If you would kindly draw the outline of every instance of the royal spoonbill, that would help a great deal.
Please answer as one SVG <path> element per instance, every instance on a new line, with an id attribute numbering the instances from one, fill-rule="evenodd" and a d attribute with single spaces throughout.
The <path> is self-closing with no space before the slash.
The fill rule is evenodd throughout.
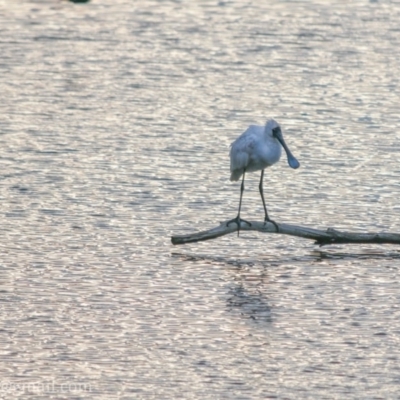
<path id="1" fill-rule="evenodd" d="M 251 225 L 248 221 L 241 219 L 240 215 L 244 185 L 245 173 L 261 170 L 261 176 L 259 185 L 259 189 L 265 213 L 265 222 L 269 221 L 275 225 L 277 231 L 279 231 L 277 224 L 269 218 L 263 193 L 263 183 L 264 169 L 278 162 L 281 156 L 281 145 L 286 152 L 288 163 L 291 168 L 297 169 L 300 165 L 298 161 L 293 155 L 284 141 L 281 128 L 275 120 L 271 119 L 267 121 L 265 126 L 252 125 L 231 144 L 230 157 L 230 161 L 231 181 L 238 181 L 242 175 L 239 206 L 237 217 L 227 222 L 227 226 L 233 222 L 238 225 L 238 237 L 239 235 L 241 221 Z"/>

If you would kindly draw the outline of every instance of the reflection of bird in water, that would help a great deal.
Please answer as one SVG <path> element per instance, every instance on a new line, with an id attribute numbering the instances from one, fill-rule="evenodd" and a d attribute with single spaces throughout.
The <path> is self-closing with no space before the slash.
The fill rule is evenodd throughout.
<path id="1" fill-rule="evenodd" d="M 77 3 L 87 3 L 91 0 L 69 0 L 70 2 Z"/>
<path id="2" fill-rule="evenodd" d="M 235 282 L 229 289 L 226 300 L 228 310 L 234 313 L 239 312 L 241 316 L 255 321 L 268 323 L 272 322 L 271 309 L 266 296 L 261 290 L 267 286 L 268 278 L 264 273 L 256 274 L 243 272 L 243 269 L 254 266 L 253 262 L 237 259 L 232 260 L 225 257 L 210 256 L 206 255 L 186 254 L 175 252 L 170 255 L 183 261 L 196 262 L 207 262 L 213 265 L 218 264 L 224 265 L 236 275 Z M 270 261 L 267 266 L 271 266 Z"/>
<path id="3" fill-rule="evenodd" d="M 266 126 L 250 125 L 248 129 L 233 142 L 231 146 L 230 157 L 231 162 L 230 166 L 231 174 L 230 181 L 237 181 L 242 176 L 242 180 L 239 205 L 237 217 L 229 221 L 227 225 L 235 222 L 238 226 L 238 236 L 240 229 L 240 222 L 242 221 L 250 225 L 250 223 L 240 218 L 241 205 L 244 188 L 245 173 L 261 170 L 261 175 L 259 189 L 262 200 L 265 213 L 265 221 L 273 222 L 278 232 L 278 227 L 275 222 L 270 219 L 268 215 L 263 193 L 263 183 L 264 169 L 278 162 L 281 156 L 281 145 L 286 152 L 288 161 L 290 167 L 296 169 L 301 165 L 290 151 L 283 138 L 281 128 L 275 120 L 272 119 L 267 121 Z"/>
<path id="4" fill-rule="evenodd" d="M 257 294 L 251 294 L 244 288 L 242 282 L 239 285 L 231 289 L 229 294 L 233 295 L 227 300 L 229 310 L 239 309 L 241 315 L 246 316 L 254 320 L 268 322 L 272 321 L 271 313 L 271 309 L 267 302 L 265 298 L 261 293 Z"/>

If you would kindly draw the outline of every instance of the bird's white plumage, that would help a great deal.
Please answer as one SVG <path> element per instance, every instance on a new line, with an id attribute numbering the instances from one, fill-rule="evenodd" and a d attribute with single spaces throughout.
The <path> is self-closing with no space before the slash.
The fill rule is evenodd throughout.
<path id="1" fill-rule="evenodd" d="M 232 223 L 236 223 L 238 227 L 238 236 L 240 229 L 241 223 L 244 222 L 251 226 L 251 223 L 240 218 L 240 214 L 244 188 L 245 172 L 249 172 L 261 170 L 259 189 L 263 204 L 265 215 L 265 221 L 272 222 L 275 226 L 278 233 L 279 229 L 277 224 L 269 218 L 263 192 L 263 183 L 264 169 L 278 162 L 281 156 L 281 145 L 286 153 L 289 166 L 294 169 L 300 168 L 300 164 L 290 151 L 283 137 L 281 129 L 277 122 L 272 119 L 267 121 L 265 126 L 252 125 L 240 136 L 232 143 L 230 152 L 231 168 L 231 181 L 236 181 L 243 175 L 241 187 L 239 205 L 237 217 L 227 222 L 227 227 Z"/>
<path id="2" fill-rule="evenodd" d="M 273 129 L 280 126 L 272 119 L 267 121 L 266 126 L 252 125 L 231 144 L 230 157 L 231 164 L 230 165 L 231 174 L 230 181 L 237 181 L 242 175 L 244 171 L 250 172 L 264 169 L 278 162 L 281 156 L 281 145 L 277 139 L 273 136 Z"/>

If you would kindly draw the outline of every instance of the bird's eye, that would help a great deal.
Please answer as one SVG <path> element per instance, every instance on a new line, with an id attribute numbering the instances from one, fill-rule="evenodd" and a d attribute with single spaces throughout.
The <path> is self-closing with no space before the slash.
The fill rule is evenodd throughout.
<path id="1" fill-rule="evenodd" d="M 276 127 L 272 129 L 273 134 L 275 137 L 278 133 L 279 135 L 280 129 L 280 127 Z"/>

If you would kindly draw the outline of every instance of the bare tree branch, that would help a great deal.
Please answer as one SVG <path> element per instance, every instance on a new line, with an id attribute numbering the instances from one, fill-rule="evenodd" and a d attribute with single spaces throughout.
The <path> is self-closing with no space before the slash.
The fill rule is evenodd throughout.
<path id="1" fill-rule="evenodd" d="M 258 231 L 264 233 L 276 233 L 283 234 L 315 240 L 315 243 L 321 246 L 331 244 L 357 243 L 392 244 L 400 244 L 400 234 L 392 233 L 361 233 L 341 232 L 329 227 L 326 231 L 286 224 L 278 224 L 279 232 L 277 232 L 274 224 L 254 221 L 249 221 L 251 226 L 242 221 L 240 231 Z M 221 223 L 218 227 L 206 231 L 185 235 L 176 235 L 171 237 L 172 244 L 176 245 L 203 241 L 212 239 L 232 233 L 237 232 L 238 228 L 236 224 L 232 223 L 227 227 L 227 221 Z"/>

